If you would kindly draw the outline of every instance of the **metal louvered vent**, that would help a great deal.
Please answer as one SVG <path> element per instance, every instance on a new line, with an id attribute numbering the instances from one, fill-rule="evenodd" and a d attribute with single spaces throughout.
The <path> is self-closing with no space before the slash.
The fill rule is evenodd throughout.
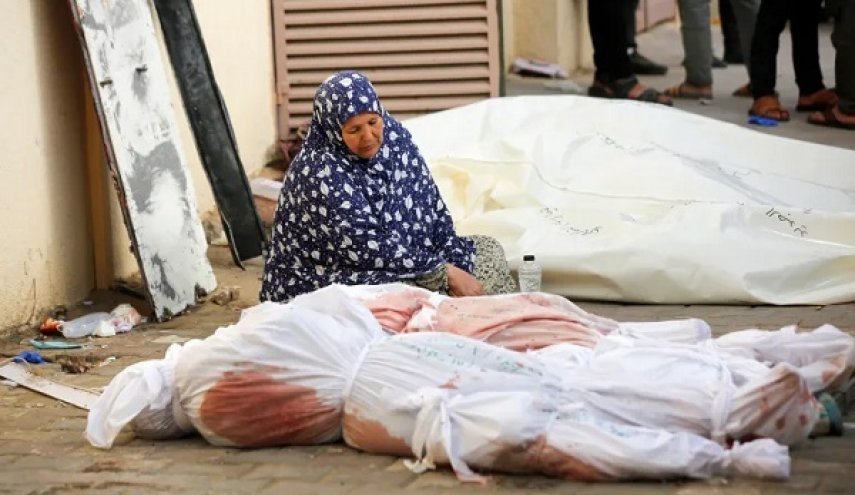
<path id="1" fill-rule="evenodd" d="M 374 84 L 386 108 L 399 119 L 458 106 L 499 95 L 499 39 L 496 0 L 273 0 L 273 12 L 278 102 L 279 137 L 284 140 L 294 128 L 311 118 L 312 103 L 316 87 L 331 73 L 344 69 L 355 69 L 366 73 Z"/>

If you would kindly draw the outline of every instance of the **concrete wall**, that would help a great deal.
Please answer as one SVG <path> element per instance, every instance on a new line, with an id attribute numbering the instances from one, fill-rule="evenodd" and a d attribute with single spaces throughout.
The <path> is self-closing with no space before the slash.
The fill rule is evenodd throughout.
<path id="1" fill-rule="evenodd" d="M 0 87 L 0 106 L 3 110 L 0 122 L 0 229 L 3 249 L 0 258 L 0 328 L 27 321 L 44 306 L 82 297 L 88 292 L 92 279 L 91 244 L 88 232 L 87 196 L 83 150 L 81 89 L 82 85 L 81 63 L 69 15 L 50 0 L 15 0 L 4 2 L 4 15 L 0 17 L 0 69 L 5 81 Z"/>
<path id="2" fill-rule="evenodd" d="M 65 0 L 6 0 L 0 23 L 0 71 L 4 76 L 4 84 L 0 86 L 0 107 L 3 111 L 0 127 L 0 231 L 3 235 L 0 262 L 0 330 L 34 321 L 44 309 L 55 305 L 72 303 L 85 297 L 94 285 L 93 255 L 85 149 L 84 102 L 84 71 L 78 42 Z M 243 164 L 249 173 L 262 166 L 275 140 L 275 101 L 269 0 L 207 0 L 194 3 L 219 85 L 229 110 Z M 170 73 L 174 106 L 185 151 L 191 170 L 201 212 L 214 208 L 213 197 L 195 149 L 192 135 L 180 102 L 180 96 Z M 110 185 L 114 265 L 117 277 L 136 272 L 136 264 L 128 249 L 129 241 Z"/>
<path id="3" fill-rule="evenodd" d="M 505 17 L 512 17 L 510 21 L 505 20 L 505 60 L 508 67 L 514 58 L 521 57 L 540 59 L 550 62 L 557 63 L 570 73 L 583 69 L 591 69 L 593 57 L 587 22 L 586 0 L 505 0 L 503 4 Z"/>

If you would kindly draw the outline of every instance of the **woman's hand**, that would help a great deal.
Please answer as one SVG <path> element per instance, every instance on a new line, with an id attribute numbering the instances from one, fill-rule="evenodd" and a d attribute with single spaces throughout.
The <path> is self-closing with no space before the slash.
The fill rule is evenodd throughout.
<path id="1" fill-rule="evenodd" d="M 483 287 L 477 278 L 465 271 L 449 263 L 447 266 L 447 277 L 449 292 L 452 297 L 471 296 L 478 296 L 485 295 Z"/>

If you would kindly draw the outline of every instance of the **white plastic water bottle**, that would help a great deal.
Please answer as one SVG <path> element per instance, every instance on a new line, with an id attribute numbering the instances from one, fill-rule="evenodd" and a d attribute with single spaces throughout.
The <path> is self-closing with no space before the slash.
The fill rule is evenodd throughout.
<path id="1" fill-rule="evenodd" d="M 534 255 L 524 255 L 523 260 L 518 270 L 518 279 L 521 292 L 539 292 L 541 289 L 541 284 L 542 270 L 540 266 L 536 261 Z"/>
<path id="2" fill-rule="evenodd" d="M 79 338 L 94 334 L 101 323 L 105 321 L 109 322 L 110 318 L 110 314 L 105 312 L 96 312 L 62 323 L 60 330 L 65 338 Z"/>

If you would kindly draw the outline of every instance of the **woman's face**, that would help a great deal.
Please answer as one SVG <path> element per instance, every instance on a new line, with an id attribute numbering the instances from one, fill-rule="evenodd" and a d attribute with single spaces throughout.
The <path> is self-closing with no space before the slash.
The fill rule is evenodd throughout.
<path id="1" fill-rule="evenodd" d="M 344 143 L 351 152 L 363 159 L 369 159 L 376 155 L 382 145 L 383 139 L 383 119 L 379 114 L 367 112 L 349 118 L 342 126 L 342 135 Z"/>

